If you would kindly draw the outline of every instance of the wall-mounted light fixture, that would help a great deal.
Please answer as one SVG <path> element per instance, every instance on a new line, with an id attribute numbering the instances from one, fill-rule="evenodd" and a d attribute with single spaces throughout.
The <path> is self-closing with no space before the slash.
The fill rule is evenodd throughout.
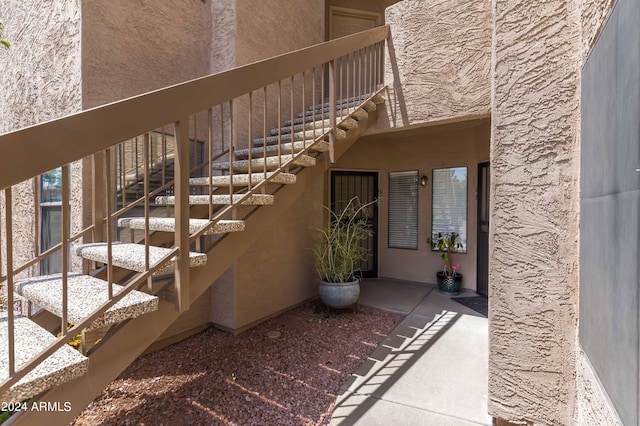
<path id="1" fill-rule="evenodd" d="M 428 177 L 426 175 L 422 175 L 420 179 L 420 182 L 422 186 L 426 186 L 427 185 Z"/>

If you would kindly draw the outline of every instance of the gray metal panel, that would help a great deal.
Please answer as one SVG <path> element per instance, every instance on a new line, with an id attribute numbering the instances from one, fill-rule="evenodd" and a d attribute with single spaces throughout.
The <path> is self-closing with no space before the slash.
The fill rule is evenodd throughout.
<path id="1" fill-rule="evenodd" d="M 582 72 L 581 193 L 580 275 L 580 341 L 624 424 L 638 424 L 639 374 L 639 270 L 638 266 L 640 229 L 640 173 L 636 172 L 640 165 L 640 25 L 640 3 L 633 0 L 619 0 Z"/>

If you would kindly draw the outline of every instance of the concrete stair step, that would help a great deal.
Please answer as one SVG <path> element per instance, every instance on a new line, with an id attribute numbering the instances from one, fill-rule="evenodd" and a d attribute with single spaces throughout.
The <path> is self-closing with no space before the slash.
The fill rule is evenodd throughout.
<path id="1" fill-rule="evenodd" d="M 296 153 L 308 148 L 311 152 L 325 152 L 329 150 L 329 142 L 322 140 L 314 141 L 299 141 L 292 143 L 286 143 L 281 145 L 278 151 L 278 145 L 268 145 L 266 148 L 266 156 L 276 156 L 279 154 L 290 154 L 292 149 Z M 235 155 L 238 160 L 248 159 L 249 153 L 249 149 L 243 149 L 241 150 L 236 150 Z M 259 158 L 263 156 L 265 151 L 264 147 L 256 147 L 251 150 L 252 158 Z"/>
<path id="2" fill-rule="evenodd" d="M 362 119 L 357 117 L 352 114 L 357 110 L 353 108 L 347 110 L 337 111 L 336 120 L 338 124 L 343 120 L 350 118 L 360 120 Z M 293 122 L 294 125 L 300 125 L 304 122 L 305 123 L 309 123 L 313 122 L 313 116 L 304 116 L 304 117 L 300 114 L 297 115 L 299 116 L 295 118 Z M 329 116 L 328 112 L 323 115 L 325 116 L 316 115 L 316 120 L 321 121 L 322 119 L 329 120 Z M 284 127 L 288 127 L 291 126 L 292 121 L 289 119 L 284 121 Z M 365 120 L 368 115 L 365 114 L 364 116 Z"/>
<path id="3" fill-rule="evenodd" d="M 79 274 L 69 274 L 67 282 L 68 320 L 71 324 L 76 324 L 85 319 L 103 304 L 108 301 L 108 282 L 91 276 Z M 62 277 L 60 273 L 55 275 L 41 276 L 17 281 L 15 287 L 16 293 L 57 316 L 62 316 Z M 113 324 L 157 310 L 158 306 L 158 297 L 134 290 L 125 296 L 91 324 L 90 329 L 98 328 Z M 113 294 L 119 293 L 123 287 L 113 283 Z"/>
<path id="4" fill-rule="evenodd" d="M 230 205 L 230 195 L 214 195 L 211 197 L 208 195 L 193 195 L 189 197 L 189 205 L 208 205 L 212 201 L 214 205 Z M 252 194 L 245 200 L 244 200 L 242 204 L 247 205 L 271 205 L 274 201 L 274 196 L 269 194 Z M 157 205 L 175 205 L 175 196 L 164 196 L 162 197 L 157 197 L 155 201 Z M 231 200 L 235 203 L 239 203 L 241 199 L 245 194 L 234 194 Z"/>
<path id="5" fill-rule="evenodd" d="M 210 179 L 213 187 L 229 187 L 232 183 L 234 187 L 237 186 L 249 186 L 249 174 L 233 174 L 233 182 L 231 182 L 231 178 L 229 175 L 208 177 L 191 178 L 189 182 L 191 186 L 209 186 Z M 294 184 L 296 181 L 296 175 L 289 173 L 267 172 L 267 178 L 273 177 L 270 182 L 277 184 Z M 264 180 L 264 173 L 251 173 L 251 184 L 254 185 Z"/>
<path id="6" fill-rule="evenodd" d="M 371 94 L 363 94 L 365 95 L 353 97 L 337 101 L 336 104 L 338 106 L 354 106 L 354 104 L 359 104 L 371 97 Z M 328 109 L 330 104 L 328 101 L 327 102 L 313 106 L 313 105 L 308 108 L 308 110 L 319 109 Z"/>
<path id="7" fill-rule="evenodd" d="M 267 138 L 257 138 L 253 140 L 253 145 L 256 147 L 260 146 L 278 144 L 279 140 L 282 143 L 287 143 L 293 141 L 301 141 L 306 140 L 310 142 L 328 132 L 330 128 L 321 129 L 323 128 L 319 128 L 314 130 L 314 129 L 303 131 L 291 133 L 282 133 L 281 136 L 267 136 Z M 336 129 L 336 134 L 339 139 L 346 138 L 346 131 L 341 128 Z"/>
<path id="8" fill-rule="evenodd" d="M 87 373 L 89 360 L 70 346 L 66 344 L 59 349 L 0 396 L 0 401 L 7 403 L 23 401 L 46 390 L 63 384 Z M 21 317 L 16 317 L 14 322 L 15 352 L 15 366 L 18 370 L 50 345 L 56 341 L 56 337 L 27 318 Z M 5 312 L 0 318 L 0 371 L 0 384 L 9 378 L 8 351 L 8 318 Z"/>
<path id="9" fill-rule="evenodd" d="M 377 107 L 376 103 L 371 100 L 367 100 L 361 106 L 359 103 L 352 106 L 346 106 L 342 107 L 337 110 L 337 114 L 343 114 L 351 113 L 356 110 L 361 108 L 368 112 L 375 111 Z M 330 111 L 328 108 L 320 110 L 308 110 L 303 113 L 298 113 L 297 118 L 308 117 L 313 117 L 314 112 L 316 116 L 320 114 L 325 114 L 325 117 L 329 115 Z"/>
<path id="10" fill-rule="evenodd" d="M 233 162 L 233 170 L 240 172 L 248 172 L 250 167 L 253 170 L 262 170 L 266 167 L 267 170 L 273 170 L 280 167 L 287 162 L 292 161 L 292 165 L 304 167 L 308 167 L 315 166 L 316 162 L 315 158 L 307 155 L 301 155 L 295 159 L 290 155 L 283 155 L 279 157 L 258 158 L 250 160 L 239 160 Z M 214 170 L 229 170 L 229 162 L 223 162 L 221 163 L 216 163 L 212 166 Z"/>
<path id="11" fill-rule="evenodd" d="M 113 243 L 112 248 L 112 257 L 114 266 L 138 272 L 145 272 L 145 246 L 141 244 L 127 243 Z M 85 259 L 107 264 L 107 243 L 102 242 L 79 245 L 76 249 L 76 254 Z M 149 246 L 149 254 L 150 266 L 154 267 L 158 265 L 161 259 L 169 253 L 172 249 L 159 247 Z M 191 252 L 189 254 L 191 268 L 206 264 L 207 258 L 206 254 Z M 156 270 L 155 274 L 159 274 L 172 272 L 175 268 L 175 258 L 173 258 L 163 264 Z"/>
<path id="12" fill-rule="evenodd" d="M 318 129 L 322 130 L 324 124 L 324 131 L 328 130 L 330 127 L 330 121 L 328 118 L 323 120 L 309 121 L 304 122 L 304 128 L 302 122 L 294 125 L 294 132 L 301 132 L 303 129 L 308 130 Z M 347 130 L 355 128 L 358 126 L 358 122 L 350 117 L 346 117 L 343 119 L 337 118 L 337 125 L 341 128 Z M 291 123 L 289 119 L 287 125 L 279 129 L 273 129 L 269 132 L 271 136 L 277 136 L 279 133 L 284 134 L 291 133 Z"/>
<path id="13" fill-rule="evenodd" d="M 204 227 L 208 227 L 203 235 L 221 234 L 231 232 L 243 231 L 245 228 L 245 223 L 241 220 L 221 220 L 210 226 L 211 221 L 204 219 L 189 219 L 189 230 L 190 234 L 194 234 Z M 161 218 L 149 217 L 149 229 L 153 232 L 175 232 L 175 218 Z M 145 230 L 145 221 L 144 217 L 136 217 L 134 218 L 122 218 L 118 220 L 118 226 L 122 228 L 126 228 L 138 230 Z"/>

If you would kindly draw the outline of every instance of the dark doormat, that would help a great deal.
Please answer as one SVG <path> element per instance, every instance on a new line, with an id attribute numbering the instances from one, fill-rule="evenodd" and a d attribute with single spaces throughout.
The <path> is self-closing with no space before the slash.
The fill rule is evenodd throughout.
<path id="1" fill-rule="evenodd" d="M 481 314 L 486 317 L 488 317 L 488 299 L 483 296 L 475 296 L 473 297 L 468 297 L 450 298 L 453 300 Z"/>

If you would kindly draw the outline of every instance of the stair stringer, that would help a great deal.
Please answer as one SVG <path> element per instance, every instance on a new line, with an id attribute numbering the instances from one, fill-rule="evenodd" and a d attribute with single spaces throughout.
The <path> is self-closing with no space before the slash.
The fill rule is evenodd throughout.
<path id="1" fill-rule="evenodd" d="M 123 323 L 116 332 L 104 340 L 89 356 L 89 368 L 87 374 L 45 392 L 30 402 L 47 403 L 52 405 L 70 402 L 70 410 L 38 411 L 32 410 L 19 412 L 8 420 L 7 425 L 28 425 L 38 424 L 67 425 L 76 417 L 97 397 L 181 315 L 176 310 L 174 304 L 160 299 L 158 310 Z M 297 175 L 297 184 L 283 186 L 276 194 L 276 202 L 267 208 L 259 208 L 245 219 L 245 231 L 240 233 L 231 233 L 227 235 L 206 254 L 216 261 L 190 270 L 190 298 L 192 304 L 243 254 L 250 248 L 268 227 L 304 193 L 308 185 L 323 177 L 330 166 L 328 152 L 317 156 L 318 161 L 315 167 L 302 169 Z M 348 150 L 377 119 L 377 114 L 375 110 L 368 113 L 367 121 L 363 125 L 348 131 L 346 138 L 339 141 L 335 147 L 335 158 L 337 159 Z"/>

